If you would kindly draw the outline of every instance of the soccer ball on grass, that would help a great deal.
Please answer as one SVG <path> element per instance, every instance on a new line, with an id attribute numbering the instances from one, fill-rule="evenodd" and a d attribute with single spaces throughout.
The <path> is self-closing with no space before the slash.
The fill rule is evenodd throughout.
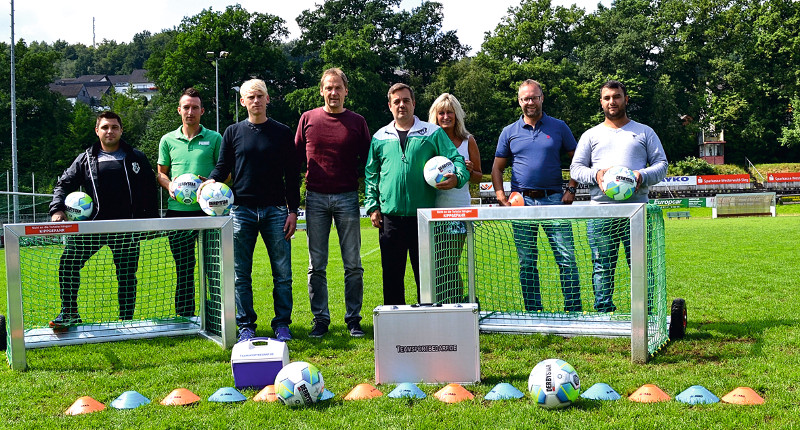
<path id="1" fill-rule="evenodd" d="M 568 362 L 558 359 L 547 359 L 537 364 L 531 372 L 528 382 L 528 389 L 537 405 L 546 409 L 564 408 L 572 404 L 578 397 L 580 393 L 580 380 L 574 368 Z"/>
<path id="2" fill-rule="evenodd" d="M 301 361 L 289 363 L 280 370 L 276 376 L 275 383 L 276 397 L 284 404 L 290 406 L 307 406 L 317 402 L 321 399 L 325 389 L 324 381 L 321 373 L 315 365 Z"/>

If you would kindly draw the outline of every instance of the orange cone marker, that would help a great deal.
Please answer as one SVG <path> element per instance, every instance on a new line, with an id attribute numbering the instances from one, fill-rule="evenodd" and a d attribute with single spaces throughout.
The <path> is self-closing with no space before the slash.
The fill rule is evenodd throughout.
<path id="1" fill-rule="evenodd" d="M 738 387 L 720 399 L 725 403 L 744 405 L 751 405 L 762 404 L 766 401 L 752 389 L 748 387 Z"/>
<path id="2" fill-rule="evenodd" d="M 370 399 L 376 397 L 382 396 L 384 394 L 371 384 L 363 383 L 364 384 L 359 384 L 350 391 L 344 398 L 344 400 L 353 400 Z"/>
<path id="3" fill-rule="evenodd" d="M 106 406 L 98 401 L 89 396 L 83 396 L 76 400 L 65 412 L 66 415 L 77 415 L 95 412 L 104 410 Z"/>
<path id="4" fill-rule="evenodd" d="M 440 401 L 448 403 L 456 403 L 465 400 L 473 399 L 475 396 L 459 384 L 451 383 L 438 391 L 434 394 Z"/>
<path id="5" fill-rule="evenodd" d="M 189 390 L 184 388 L 179 388 L 174 390 L 166 397 L 161 401 L 161 405 L 173 406 L 177 406 L 188 405 L 199 401 L 201 398 Z"/>
<path id="6" fill-rule="evenodd" d="M 261 402 L 274 402 L 278 400 L 278 399 L 274 385 L 268 385 L 259 392 L 253 399 L 254 401 Z"/>
<path id="7" fill-rule="evenodd" d="M 651 403 L 671 400 L 671 397 L 654 384 L 645 384 L 629 396 L 629 400 L 637 402 L 647 403 Z"/>

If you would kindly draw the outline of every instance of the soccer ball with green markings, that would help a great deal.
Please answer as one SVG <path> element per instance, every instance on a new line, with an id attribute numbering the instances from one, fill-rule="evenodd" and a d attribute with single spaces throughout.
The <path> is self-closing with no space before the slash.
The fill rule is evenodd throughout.
<path id="1" fill-rule="evenodd" d="M 537 405 L 546 409 L 554 409 L 567 407 L 578 398 L 580 391 L 580 381 L 577 373 L 573 367 L 564 360 L 556 359 L 547 359 L 539 363 L 533 368 L 528 381 L 528 389 Z"/>

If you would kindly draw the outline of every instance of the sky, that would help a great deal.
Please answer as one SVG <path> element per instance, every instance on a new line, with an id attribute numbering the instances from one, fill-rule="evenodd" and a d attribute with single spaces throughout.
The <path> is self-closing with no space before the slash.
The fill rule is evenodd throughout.
<path id="1" fill-rule="evenodd" d="M 15 40 L 54 42 L 59 39 L 72 43 L 92 44 L 93 38 L 92 21 L 94 17 L 94 37 L 98 44 L 104 39 L 129 43 L 135 34 L 147 30 L 153 33 L 179 26 L 184 16 L 192 16 L 210 7 L 214 10 L 224 10 L 227 5 L 237 3 L 230 0 L 142 0 L 121 2 L 114 0 L 103 2 L 83 0 L 14 0 Z M 506 14 L 509 7 L 518 6 L 521 0 L 438 0 L 443 6 L 444 15 L 443 30 L 456 30 L 462 44 L 471 45 L 473 53 L 479 50 L 485 32 L 492 31 Z M 238 0 L 241 6 L 251 12 L 269 13 L 284 18 L 291 39 L 299 37 L 300 31 L 295 19 L 302 11 L 313 8 L 323 0 Z M 0 12 L 0 39 L 8 43 L 11 39 L 11 6 L 8 0 Z M 569 6 L 573 3 L 589 12 L 596 11 L 598 1 L 609 7 L 611 0 L 552 0 L 553 5 Z M 401 8 L 410 9 L 420 4 L 420 0 L 402 0 Z"/>

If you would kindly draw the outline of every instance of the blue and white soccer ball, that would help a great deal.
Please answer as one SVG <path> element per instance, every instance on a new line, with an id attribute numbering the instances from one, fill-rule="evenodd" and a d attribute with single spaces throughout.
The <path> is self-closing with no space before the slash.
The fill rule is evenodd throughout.
<path id="1" fill-rule="evenodd" d="M 632 196 L 636 188 L 636 178 L 634 172 L 629 168 L 622 166 L 612 166 L 604 173 L 603 180 L 603 185 L 606 196 L 616 201 L 621 201 L 626 200 Z"/>
<path id="2" fill-rule="evenodd" d="M 275 389 L 277 398 L 284 404 L 290 406 L 307 406 L 317 402 L 321 399 L 325 390 L 325 385 L 321 372 L 315 365 L 301 361 L 289 363 L 280 370 L 276 376 L 275 383 Z"/>
<path id="3" fill-rule="evenodd" d="M 64 203 L 66 207 L 65 213 L 69 220 L 76 221 L 86 220 L 90 218 L 93 210 L 93 199 L 87 194 L 80 191 L 76 191 L 67 195 Z"/>
<path id="4" fill-rule="evenodd" d="M 434 187 L 439 183 L 445 180 L 444 173 L 455 173 L 454 162 L 443 156 L 434 156 L 425 163 L 423 170 L 425 180 L 430 186 Z"/>
<path id="5" fill-rule="evenodd" d="M 572 404 L 578 397 L 580 393 L 580 381 L 577 373 L 573 367 L 564 360 L 556 359 L 547 359 L 537 364 L 531 372 L 528 382 L 528 389 L 537 405 L 546 409 L 564 408 Z"/>
<path id="6" fill-rule="evenodd" d="M 226 184 L 219 182 L 215 182 L 206 185 L 202 188 L 197 198 L 201 208 L 205 213 L 211 216 L 223 216 L 229 214 L 234 201 L 234 196 L 232 191 Z"/>
<path id="7" fill-rule="evenodd" d="M 194 204 L 197 200 L 197 191 L 202 182 L 202 181 L 197 175 L 190 173 L 186 173 L 176 177 L 172 181 L 174 188 L 175 199 L 179 202 L 188 205 Z"/>

